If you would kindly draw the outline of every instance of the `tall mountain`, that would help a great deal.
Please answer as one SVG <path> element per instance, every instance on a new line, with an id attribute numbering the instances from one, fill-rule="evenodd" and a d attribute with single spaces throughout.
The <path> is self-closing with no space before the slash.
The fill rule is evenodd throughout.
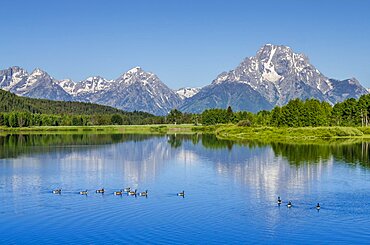
<path id="1" fill-rule="evenodd" d="M 139 67 L 135 67 L 122 75 L 111 84 L 110 88 L 101 93 L 97 97 L 97 103 L 111 106 L 128 111 L 138 110 L 152 113 L 156 115 L 165 115 L 172 109 L 177 107 L 181 101 L 180 97 L 172 90 L 165 85 L 155 74 L 146 72 Z"/>
<path id="2" fill-rule="evenodd" d="M 296 98 L 305 99 L 310 98 L 314 98 L 332 103 L 340 102 L 349 97 L 357 98 L 363 94 L 367 93 L 366 89 L 360 85 L 356 79 L 348 79 L 342 81 L 331 79 L 325 76 L 309 62 L 308 58 L 302 54 L 295 53 L 287 46 L 267 44 L 260 49 L 255 56 L 244 59 L 235 69 L 228 72 L 223 72 L 213 81 L 211 85 L 204 87 L 199 93 L 192 97 L 185 100 L 180 110 L 191 112 L 201 111 L 205 109 L 214 107 L 225 108 L 230 105 L 236 110 L 244 110 L 248 107 L 250 111 L 255 112 L 261 109 L 270 109 L 276 105 L 284 105 L 290 100 Z M 242 100 L 251 104 L 239 103 Z M 246 90 L 237 92 L 235 89 Z"/>

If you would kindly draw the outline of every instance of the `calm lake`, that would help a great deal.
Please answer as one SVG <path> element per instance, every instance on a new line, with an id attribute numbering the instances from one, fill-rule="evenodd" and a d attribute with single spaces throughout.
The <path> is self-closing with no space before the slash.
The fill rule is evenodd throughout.
<path id="1" fill-rule="evenodd" d="M 24 135 L 0 136 L 0 244 L 171 244 L 232 244 L 281 243 L 285 244 L 342 243 L 368 244 L 370 240 L 370 142 L 351 140 L 332 141 L 326 144 L 308 144 L 248 142 L 240 143 L 218 140 L 212 135 L 181 135 L 161 136 L 139 135 Z M 116 196 L 112 193 L 128 186 L 141 192 L 148 189 L 148 197 Z M 52 189 L 62 188 L 62 195 L 52 194 Z M 106 194 L 96 194 L 95 190 L 104 187 Z M 88 189 L 88 195 L 79 195 L 79 191 Z M 276 201 L 279 195 L 284 203 L 278 206 Z M 176 195 L 185 189 L 185 198 Z M 287 201 L 292 201 L 293 207 L 287 208 Z M 315 207 L 318 201 L 322 208 L 318 211 Z"/>

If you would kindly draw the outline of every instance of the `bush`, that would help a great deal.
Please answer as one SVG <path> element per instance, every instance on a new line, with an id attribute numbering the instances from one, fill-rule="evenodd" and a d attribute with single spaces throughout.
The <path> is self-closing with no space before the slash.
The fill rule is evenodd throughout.
<path id="1" fill-rule="evenodd" d="M 250 127 L 251 126 L 251 122 L 248 120 L 243 120 L 239 122 L 238 122 L 237 126 L 246 127 Z"/>

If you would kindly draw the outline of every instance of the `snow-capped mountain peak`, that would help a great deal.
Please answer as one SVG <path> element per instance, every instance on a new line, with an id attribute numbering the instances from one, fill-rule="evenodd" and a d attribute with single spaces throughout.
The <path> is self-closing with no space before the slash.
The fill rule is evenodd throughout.
<path id="1" fill-rule="evenodd" d="M 98 102 L 108 105 L 114 106 L 124 110 L 132 111 L 135 110 L 139 110 L 153 113 L 159 115 L 167 114 L 170 110 L 177 107 L 181 101 L 178 95 L 164 84 L 155 74 L 145 71 L 139 67 L 135 67 L 126 72 L 114 81 L 109 89 L 104 91 L 99 97 Z"/>
<path id="2" fill-rule="evenodd" d="M 259 49 L 255 56 L 246 58 L 236 69 L 226 73 L 222 73 L 212 82 L 215 84 L 226 82 L 235 82 L 247 84 L 273 104 L 282 105 L 291 99 L 297 96 L 297 91 L 291 90 L 296 87 L 301 87 L 300 83 L 305 85 L 304 90 L 313 90 L 317 93 L 325 94 L 332 89 L 332 85 L 329 79 L 321 74 L 314 66 L 310 64 L 308 59 L 305 55 L 293 52 L 291 48 L 283 45 L 277 45 L 267 44 Z"/>
<path id="3" fill-rule="evenodd" d="M 136 73 L 142 70 L 140 66 L 137 66 L 127 71 L 126 73 Z"/>
<path id="4" fill-rule="evenodd" d="M 120 77 L 115 81 L 121 85 L 119 86 L 128 86 L 134 84 L 140 84 L 145 86 L 149 83 L 152 83 L 153 81 L 160 80 L 152 73 L 144 71 L 141 67 L 137 66 L 129 70 L 120 76 Z"/>
<path id="5" fill-rule="evenodd" d="M 30 76 L 43 76 L 48 75 L 46 72 L 39 68 L 34 69 L 31 73 Z"/>

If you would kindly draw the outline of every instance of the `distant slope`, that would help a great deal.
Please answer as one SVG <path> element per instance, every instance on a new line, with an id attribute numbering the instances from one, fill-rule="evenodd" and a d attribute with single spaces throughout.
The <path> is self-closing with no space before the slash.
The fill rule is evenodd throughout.
<path id="1" fill-rule="evenodd" d="M 20 111 L 33 113 L 52 114 L 63 114 L 82 115 L 105 114 L 111 114 L 134 115 L 141 116 L 144 118 L 154 116 L 148 113 L 142 112 L 126 112 L 112 107 L 95 104 L 79 102 L 61 101 L 54 101 L 43 99 L 38 99 L 23 97 L 18 96 L 14 94 L 0 89 L 0 112 L 7 112 Z"/>
<path id="2" fill-rule="evenodd" d="M 187 98 L 189 98 L 193 96 L 199 92 L 201 88 L 197 87 L 198 88 L 187 87 L 183 87 L 185 88 L 181 88 L 177 90 L 174 90 L 177 95 L 183 100 Z"/>
<path id="3" fill-rule="evenodd" d="M 272 104 L 257 92 L 252 89 L 248 84 L 229 82 L 231 83 L 225 83 L 227 82 L 218 85 L 212 84 L 205 87 L 192 97 L 185 99 L 183 106 L 179 108 L 182 111 L 196 113 L 202 113 L 204 110 L 212 108 L 217 108 L 226 109 L 229 105 L 234 109 L 253 112 L 257 112 L 261 110 L 273 108 Z"/>
<path id="4" fill-rule="evenodd" d="M 331 91 L 329 91 L 330 101 L 334 104 L 338 102 L 344 101 L 345 99 L 352 98 L 359 98 L 359 95 L 367 94 L 368 92 L 359 82 L 357 79 L 353 78 L 349 79 L 343 80 L 342 81 L 333 79 L 330 79 L 330 82 L 335 85 Z"/>

